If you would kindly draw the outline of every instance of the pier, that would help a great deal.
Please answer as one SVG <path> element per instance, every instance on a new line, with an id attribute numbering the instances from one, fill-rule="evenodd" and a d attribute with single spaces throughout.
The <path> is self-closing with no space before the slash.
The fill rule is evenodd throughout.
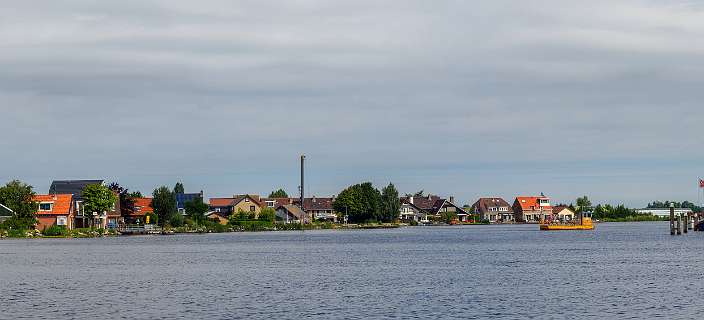
<path id="1" fill-rule="evenodd" d="M 670 208 L 669 222 L 671 235 L 680 235 L 687 234 L 689 230 L 696 231 L 704 231 L 704 226 L 700 225 L 702 221 L 701 213 L 689 213 L 691 214 L 683 213 L 675 214 L 675 208 L 671 203 Z"/>

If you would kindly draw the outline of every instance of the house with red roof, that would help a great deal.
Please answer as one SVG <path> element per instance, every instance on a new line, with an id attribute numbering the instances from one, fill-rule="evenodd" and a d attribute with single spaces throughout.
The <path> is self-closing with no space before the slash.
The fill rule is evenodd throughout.
<path id="1" fill-rule="evenodd" d="M 73 229 L 74 225 L 75 211 L 73 195 L 71 194 L 52 194 L 48 195 L 35 195 L 32 200 L 38 203 L 38 209 L 35 215 L 37 222 L 36 228 L 39 230 L 43 230 L 53 225 L 64 226 L 69 229 Z"/>
<path id="2" fill-rule="evenodd" d="M 539 196 L 522 196 L 516 197 L 513 206 L 514 215 L 517 222 L 538 222 L 547 220 L 549 216 L 552 216 L 553 212 L 549 197 L 542 194 Z"/>
<path id="3" fill-rule="evenodd" d="M 133 198 L 134 202 L 134 209 L 128 215 L 124 217 L 125 223 L 130 224 L 140 224 L 146 222 L 145 216 L 154 212 L 154 211 L 151 205 L 152 201 L 152 198 L 146 197 L 140 198 Z"/>
<path id="4" fill-rule="evenodd" d="M 212 213 L 216 213 L 223 217 L 228 217 L 240 211 L 255 213 L 255 218 L 261 211 L 261 209 L 266 207 L 265 203 L 261 202 L 261 198 L 257 195 L 243 194 L 245 195 L 235 195 L 231 198 L 211 198 L 209 201 L 209 206 Z"/>

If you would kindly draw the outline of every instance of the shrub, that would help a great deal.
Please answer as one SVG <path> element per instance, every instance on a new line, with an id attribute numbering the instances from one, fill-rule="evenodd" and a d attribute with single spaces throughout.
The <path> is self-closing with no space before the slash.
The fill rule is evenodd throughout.
<path id="1" fill-rule="evenodd" d="M 174 214 L 169 220 L 169 222 L 170 226 L 175 227 L 182 227 L 184 224 L 184 217 L 180 214 L 176 213 L 178 214 Z"/>
<path id="2" fill-rule="evenodd" d="M 1 224 L 0 225 L 0 229 L 17 230 L 26 230 L 33 229 L 33 227 L 36 223 L 36 219 L 32 217 L 33 218 L 19 218 L 13 216 L 8 219 Z"/>
<path id="3" fill-rule="evenodd" d="M 42 233 L 45 236 L 67 236 L 69 233 L 65 226 L 51 225 L 53 226 L 46 227 Z"/>

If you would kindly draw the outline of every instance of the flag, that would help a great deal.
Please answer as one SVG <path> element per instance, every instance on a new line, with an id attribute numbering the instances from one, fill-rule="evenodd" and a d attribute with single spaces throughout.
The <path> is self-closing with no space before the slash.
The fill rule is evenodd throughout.
<path id="1" fill-rule="evenodd" d="M 700 188 L 704 188 L 704 180 L 700 179 L 699 180 L 699 186 Z"/>

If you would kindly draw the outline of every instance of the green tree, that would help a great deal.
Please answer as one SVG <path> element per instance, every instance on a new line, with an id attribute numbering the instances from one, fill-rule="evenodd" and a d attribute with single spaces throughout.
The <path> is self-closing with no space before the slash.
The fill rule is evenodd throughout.
<path id="1" fill-rule="evenodd" d="M 135 198 L 144 198 L 143 194 L 139 191 L 133 191 L 135 192 L 131 192 L 130 191 L 129 196 L 134 199 Z"/>
<path id="2" fill-rule="evenodd" d="M 101 184 L 92 184 L 85 187 L 82 192 L 82 196 L 84 200 L 84 208 L 89 220 L 93 223 L 92 213 L 100 214 L 112 210 L 118 200 L 116 195 L 107 187 Z"/>
<path id="3" fill-rule="evenodd" d="M 184 185 L 180 182 L 177 182 L 175 186 L 174 187 L 173 192 L 176 194 L 181 194 L 185 193 Z"/>
<path id="4" fill-rule="evenodd" d="M 280 188 L 279 190 L 273 191 L 269 194 L 269 198 L 287 198 L 289 197 L 287 193 L 282 189 Z"/>
<path id="5" fill-rule="evenodd" d="M 380 217 L 380 220 L 384 222 L 392 222 L 398 220 L 401 206 L 399 198 L 399 194 L 397 190 L 391 182 L 389 185 L 382 189 L 382 195 L 381 193 L 382 203 L 382 209 Z"/>
<path id="6" fill-rule="evenodd" d="M 199 197 L 190 201 L 189 201 L 184 204 L 186 214 L 194 221 L 197 223 L 201 223 L 206 220 L 205 214 L 209 211 L 209 206 L 202 201 L 204 200 Z"/>
<path id="7" fill-rule="evenodd" d="M 177 211 L 177 205 L 175 195 L 169 188 L 165 186 L 161 186 L 153 191 L 152 207 L 154 211 L 154 213 L 158 216 L 158 220 L 162 227 L 171 221 L 172 217 L 178 214 Z"/>
<path id="8" fill-rule="evenodd" d="M 583 212 L 584 210 L 588 210 L 591 208 L 592 204 L 591 202 L 586 195 L 585 196 L 577 198 L 576 201 L 576 210 L 579 212 Z"/>
<path id="9" fill-rule="evenodd" d="M 127 188 L 122 187 L 118 183 L 114 182 L 107 187 L 118 194 L 120 204 L 121 216 L 128 216 L 134 212 L 135 201 L 134 198 Z"/>
<path id="10" fill-rule="evenodd" d="M 451 211 L 440 212 L 440 219 L 444 222 L 448 224 L 449 224 L 453 221 L 457 220 L 458 218 L 457 212 Z"/>
<path id="11" fill-rule="evenodd" d="M 274 209 L 272 208 L 267 207 L 262 209 L 258 216 L 258 220 L 272 223 L 274 222 L 276 218 L 276 214 Z"/>
<path id="12" fill-rule="evenodd" d="M 32 227 L 36 224 L 36 219 L 34 215 L 38 208 L 38 204 L 33 200 L 34 194 L 33 187 L 18 180 L 12 180 L 4 186 L 0 188 L 0 203 L 12 210 L 14 214 L 11 218 L 5 221 L 2 225 L 4 228 L 22 230 L 30 229 Z"/>
<path id="13" fill-rule="evenodd" d="M 335 200 L 333 206 L 336 211 L 342 213 L 347 213 L 350 222 L 357 222 L 378 221 L 383 204 L 380 192 L 374 188 L 370 181 L 351 186 L 341 192 Z"/>
<path id="14" fill-rule="evenodd" d="M 34 219 L 34 215 L 38 208 L 38 204 L 33 199 L 35 193 L 32 186 L 24 183 L 18 180 L 12 180 L 4 186 L 0 188 L 0 203 L 11 209 L 14 213 L 14 217 L 21 219 Z"/>

